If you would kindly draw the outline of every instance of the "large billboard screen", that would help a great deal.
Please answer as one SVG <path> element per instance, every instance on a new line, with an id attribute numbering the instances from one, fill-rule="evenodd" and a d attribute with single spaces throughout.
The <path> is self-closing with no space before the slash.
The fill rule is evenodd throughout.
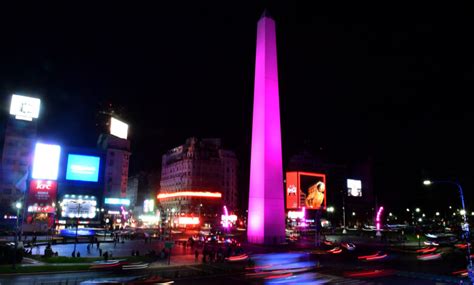
<path id="1" fill-rule="evenodd" d="M 32 179 L 38 179 L 57 180 L 58 175 L 60 155 L 61 149 L 59 145 L 52 145 L 48 144 L 36 143 L 33 162 Z"/>
<path id="2" fill-rule="evenodd" d="M 326 178 L 325 174 L 305 172 L 287 172 L 286 176 L 287 178 L 286 190 L 287 204 L 287 209 L 302 209 L 303 207 L 309 210 L 313 210 L 326 209 Z"/>
<path id="3" fill-rule="evenodd" d="M 97 210 L 96 209 L 97 205 L 97 201 L 95 196 L 70 195 L 65 195 L 60 203 L 61 211 L 61 217 L 66 218 L 75 218 L 92 219 L 96 217 Z"/>
<path id="4" fill-rule="evenodd" d="M 355 197 L 362 197 L 362 184 L 361 180 L 349 179 L 347 179 L 348 196 Z"/>
<path id="5" fill-rule="evenodd" d="M 119 120 L 112 117 L 111 116 L 110 129 L 110 133 L 113 135 L 123 139 L 127 139 L 128 133 L 128 124 L 125 123 Z"/>
<path id="6" fill-rule="evenodd" d="M 28 212 L 36 212 L 53 213 L 54 211 L 53 203 L 56 201 L 57 189 L 57 182 L 49 180 L 31 180 L 28 195 Z"/>
<path id="7" fill-rule="evenodd" d="M 100 161 L 100 157 L 96 156 L 83 155 L 73 154 L 69 154 L 67 162 L 66 180 L 70 180 L 92 182 L 98 182 L 99 177 Z"/>
<path id="8" fill-rule="evenodd" d="M 15 116 L 16 119 L 31 121 L 34 118 L 39 118 L 40 105 L 41 101 L 37 98 L 30 97 L 13 94 L 12 96 L 10 108 L 10 114 Z"/>

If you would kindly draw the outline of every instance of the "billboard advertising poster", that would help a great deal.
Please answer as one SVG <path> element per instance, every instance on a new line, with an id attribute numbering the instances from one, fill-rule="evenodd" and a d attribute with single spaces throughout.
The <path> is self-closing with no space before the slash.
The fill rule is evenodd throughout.
<path id="1" fill-rule="evenodd" d="M 361 180 L 349 179 L 347 179 L 348 196 L 355 197 L 362 197 L 362 184 Z"/>
<path id="2" fill-rule="evenodd" d="M 298 181 L 297 172 L 287 172 L 286 175 L 286 208 L 289 209 L 298 209 L 299 207 L 299 198 L 298 185 Z"/>
<path id="3" fill-rule="evenodd" d="M 49 180 L 31 180 L 28 195 L 28 212 L 54 212 L 54 207 L 51 207 L 56 200 L 57 190 L 57 182 Z"/>
<path id="4" fill-rule="evenodd" d="M 96 156 L 83 155 L 73 154 L 69 154 L 68 156 L 66 174 L 66 180 L 70 180 L 90 182 L 98 182 L 99 177 L 100 161 L 100 157 Z"/>
<path id="5" fill-rule="evenodd" d="M 32 179 L 38 179 L 57 180 L 59 167 L 60 155 L 61 149 L 59 145 L 53 145 L 40 143 L 36 143 L 33 161 Z"/>
<path id="6" fill-rule="evenodd" d="M 15 116 L 16 119 L 22 120 L 31 121 L 35 118 L 39 118 L 40 105 L 41 101 L 37 98 L 30 97 L 13 94 L 12 96 L 10 108 L 10 114 Z"/>
<path id="7" fill-rule="evenodd" d="M 305 207 L 309 210 L 317 210 L 326 208 L 326 179 L 324 174 L 313 173 L 303 172 L 298 172 L 299 187 L 300 195 L 300 207 Z"/>
<path id="8" fill-rule="evenodd" d="M 111 116 L 110 127 L 110 133 L 113 135 L 123 139 L 127 139 L 128 133 L 128 124 L 125 123 L 119 120 L 112 117 Z"/>
<path id="9" fill-rule="evenodd" d="M 95 196 L 81 195 L 64 195 L 62 201 L 60 201 L 61 213 L 61 218 L 75 218 L 92 219 L 96 217 L 97 210 L 97 201 Z"/>

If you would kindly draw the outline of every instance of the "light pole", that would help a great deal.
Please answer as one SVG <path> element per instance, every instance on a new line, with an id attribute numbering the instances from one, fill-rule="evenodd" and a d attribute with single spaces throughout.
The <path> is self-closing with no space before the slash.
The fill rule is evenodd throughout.
<path id="1" fill-rule="evenodd" d="M 15 242 L 13 258 L 13 267 L 15 270 L 16 266 L 16 262 L 18 245 L 18 241 L 19 225 L 19 212 L 22 207 L 22 206 L 21 202 L 16 202 L 15 206 L 16 210 L 16 220 L 15 237 L 14 235 Z"/>
<path id="2" fill-rule="evenodd" d="M 469 225 L 467 220 L 465 204 L 464 199 L 463 190 L 460 184 L 457 182 L 446 180 L 436 181 L 424 180 L 423 183 L 426 187 L 434 183 L 442 183 L 449 184 L 457 186 L 461 200 L 462 208 L 463 223 L 461 229 L 465 232 L 464 234 L 466 239 L 467 247 L 467 256 L 468 266 L 467 264 L 468 275 L 471 280 L 471 283 L 474 284 L 474 279 L 473 266 L 470 251 L 471 253 L 470 246 L 470 232 Z"/>
<path id="3" fill-rule="evenodd" d="M 74 202 L 76 201 L 72 202 L 78 205 L 77 217 L 75 218 L 77 219 L 76 222 L 75 241 L 74 239 L 74 248 L 73 253 L 75 257 L 76 255 L 76 249 L 78 234 L 78 226 L 79 222 L 80 212 L 81 205 L 85 203 L 86 202 Z"/>

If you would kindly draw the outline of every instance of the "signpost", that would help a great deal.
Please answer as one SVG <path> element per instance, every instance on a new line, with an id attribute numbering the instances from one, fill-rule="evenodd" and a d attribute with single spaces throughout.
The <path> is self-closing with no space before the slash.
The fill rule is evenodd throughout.
<path id="1" fill-rule="evenodd" d="M 171 250 L 174 245 L 174 242 L 172 241 L 166 241 L 165 244 L 165 248 L 169 249 L 168 261 L 168 265 L 170 265 L 171 254 Z"/>

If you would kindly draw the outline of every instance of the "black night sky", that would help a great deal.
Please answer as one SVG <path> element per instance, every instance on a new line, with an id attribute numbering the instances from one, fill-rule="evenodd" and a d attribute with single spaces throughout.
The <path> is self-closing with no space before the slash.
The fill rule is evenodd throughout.
<path id="1" fill-rule="evenodd" d="M 422 202 L 446 204 L 446 200 L 458 201 L 455 190 L 445 186 L 434 187 L 433 193 L 421 186 L 423 177 L 460 179 L 469 198 L 473 188 L 472 169 L 474 138 L 472 134 L 474 115 L 470 98 L 474 92 L 474 20 L 467 7 L 442 5 L 402 4 L 314 6 L 298 4 L 252 3 L 243 4 L 239 1 L 229 4 L 190 1 L 171 4 L 99 4 L 77 2 L 71 5 L 51 4 L 0 7 L 0 93 L 3 99 L 0 118 L 2 139 L 8 111 L 9 98 L 12 93 L 37 96 L 43 100 L 40 127 L 40 136 L 66 145 L 94 147 L 97 137 L 95 125 L 97 111 L 108 102 L 123 109 L 123 118 L 131 124 L 132 158 L 131 173 L 160 167 L 163 151 L 182 143 L 188 137 L 222 137 L 226 146 L 237 151 L 243 173 L 249 171 L 256 23 L 264 8 L 268 7 L 277 22 L 280 90 L 284 159 L 304 148 L 320 150 L 335 161 L 348 161 L 372 157 L 375 164 L 375 188 L 381 201 L 394 207 L 411 206 Z M 247 189 L 244 173 L 243 189 Z"/>

